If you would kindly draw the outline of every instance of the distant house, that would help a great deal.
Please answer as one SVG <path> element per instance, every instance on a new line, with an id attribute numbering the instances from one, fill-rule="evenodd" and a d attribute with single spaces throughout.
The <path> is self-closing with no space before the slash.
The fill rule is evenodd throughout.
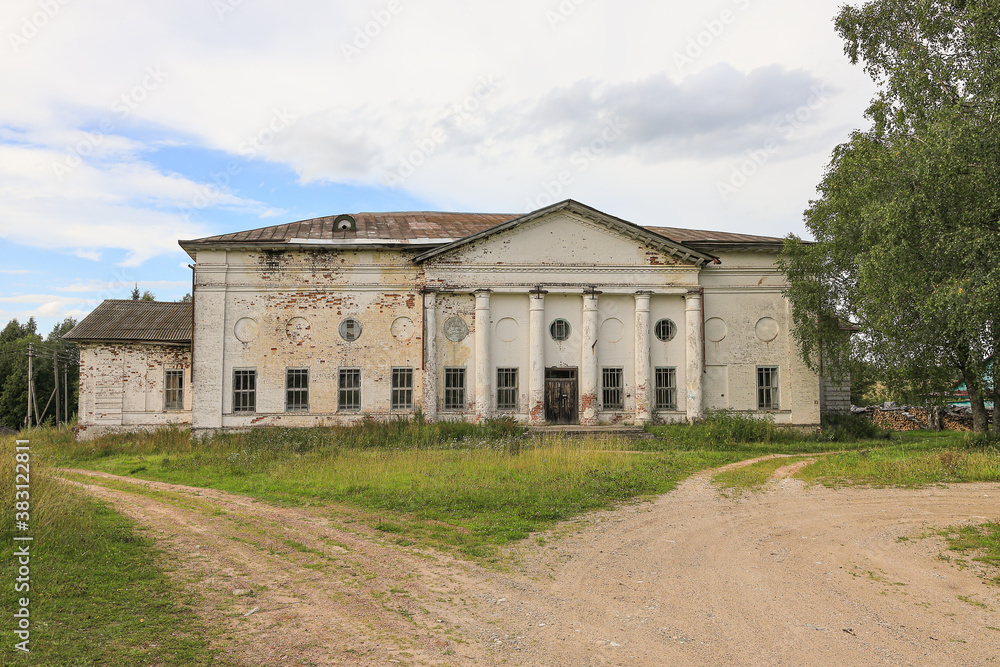
<path id="1" fill-rule="evenodd" d="M 346 214 L 179 242 L 194 261 L 194 303 L 105 302 L 65 337 L 81 343 L 81 437 L 110 429 L 189 423 L 197 433 L 264 425 L 311 426 L 421 414 L 428 420 L 481 420 L 504 415 L 529 424 L 600 424 L 687 421 L 719 408 L 766 416 L 786 425 L 818 426 L 822 404 L 838 410 L 849 404 L 846 387 L 825 382 L 802 362 L 791 334 L 790 304 L 783 295 L 786 283 L 775 262 L 783 242 L 779 238 L 671 227 L 642 227 L 570 200 L 523 215 L 414 212 Z"/>
<path id="2" fill-rule="evenodd" d="M 971 407 L 968 388 L 965 382 L 961 382 L 954 385 L 949 392 L 949 404 L 959 407 Z M 993 361 L 991 358 L 988 363 L 985 379 L 987 387 L 992 389 L 993 385 Z M 987 409 L 993 409 L 994 404 L 992 400 L 984 402 Z"/>

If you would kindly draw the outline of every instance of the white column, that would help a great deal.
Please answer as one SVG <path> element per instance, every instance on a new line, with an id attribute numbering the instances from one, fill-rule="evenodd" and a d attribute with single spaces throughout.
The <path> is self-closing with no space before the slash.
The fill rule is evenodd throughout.
<path id="1" fill-rule="evenodd" d="M 544 356 L 545 338 L 545 321 L 544 298 L 546 292 L 540 288 L 529 293 L 529 362 L 528 383 L 529 419 L 531 424 L 545 424 L 545 407 L 544 403 L 545 385 L 545 361 Z"/>
<path id="2" fill-rule="evenodd" d="M 226 376 L 225 342 L 227 333 L 234 324 L 227 321 L 226 314 L 227 270 L 225 253 L 198 253 L 194 293 L 193 361 L 192 370 L 192 434 L 201 435 L 223 426 L 223 415 L 227 402 L 225 393 L 231 389 Z"/>
<path id="3" fill-rule="evenodd" d="M 429 421 L 436 421 L 437 413 L 437 397 L 436 332 L 436 292 L 426 292 L 423 297 L 424 305 L 424 362 L 422 374 L 422 408 L 425 418 Z"/>
<path id="4" fill-rule="evenodd" d="M 686 411 L 689 422 L 702 418 L 704 414 L 703 396 L 704 354 L 703 319 L 703 297 L 700 290 L 690 290 L 685 297 L 686 311 Z"/>
<path id="5" fill-rule="evenodd" d="M 598 330 L 598 301 L 600 292 L 594 290 L 583 294 L 582 348 L 581 369 L 580 377 L 581 383 L 581 401 L 582 409 L 581 424 L 593 425 L 598 423 L 598 414 L 600 405 L 598 400 L 599 374 L 597 350 Z"/>
<path id="6" fill-rule="evenodd" d="M 489 344 L 491 329 L 490 289 L 481 289 L 475 291 L 475 348 L 476 358 L 475 363 L 476 375 L 475 382 L 476 420 L 480 422 L 487 420 L 491 415 L 491 407 L 492 395 L 491 391 L 490 350 Z"/>
<path id="7" fill-rule="evenodd" d="M 635 390 L 636 394 L 635 415 L 637 423 L 642 424 L 652 420 L 652 400 L 654 391 L 651 380 L 650 333 L 650 298 L 651 292 L 642 291 L 635 294 L 635 337 L 634 341 L 635 355 Z"/>

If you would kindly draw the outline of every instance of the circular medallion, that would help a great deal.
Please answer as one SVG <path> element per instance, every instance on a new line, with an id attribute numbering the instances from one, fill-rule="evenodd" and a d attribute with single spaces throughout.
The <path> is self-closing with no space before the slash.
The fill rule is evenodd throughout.
<path id="1" fill-rule="evenodd" d="M 462 318 L 458 317 L 451 317 L 444 324 L 444 332 L 447 339 L 453 342 L 459 342 L 465 339 L 469 331 L 468 326 Z"/>
<path id="2" fill-rule="evenodd" d="M 496 325 L 496 334 L 499 339 L 504 342 L 512 342 L 517 338 L 519 326 L 516 320 L 512 318 L 501 318 Z"/>
<path id="3" fill-rule="evenodd" d="M 624 326 L 621 321 L 615 318 L 609 318 L 604 321 L 601 326 L 601 336 L 604 341 L 610 343 L 616 343 L 622 339 L 624 332 Z"/>
<path id="4" fill-rule="evenodd" d="M 762 342 L 770 342 L 776 338 L 779 332 L 779 325 L 773 318 L 767 317 L 763 317 L 756 323 L 755 330 L 756 335 Z"/>
<path id="5" fill-rule="evenodd" d="M 413 321 L 407 317 L 398 317 L 392 322 L 390 330 L 392 336 L 399 342 L 405 342 L 410 340 L 413 336 L 415 327 Z"/>
<path id="6" fill-rule="evenodd" d="M 291 342 L 300 343 L 309 338 L 310 324 L 307 319 L 300 317 L 292 317 L 286 324 L 286 335 Z"/>
<path id="7" fill-rule="evenodd" d="M 255 340 L 258 336 L 259 332 L 259 328 L 255 319 L 249 317 L 245 317 L 239 319 L 235 324 L 234 329 L 234 333 L 238 341 L 245 343 L 249 343 Z"/>
<path id="8" fill-rule="evenodd" d="M 720 318 L 710 318 L 705 323 L 705 335 L 707 339 L 712 342 L 720 342 L 727 336 L 728 330 L 725 321 Z"/>

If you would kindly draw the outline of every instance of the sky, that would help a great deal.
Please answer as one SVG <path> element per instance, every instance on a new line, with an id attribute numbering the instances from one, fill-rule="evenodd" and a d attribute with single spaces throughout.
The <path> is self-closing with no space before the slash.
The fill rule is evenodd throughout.
<path id="1" fill-rule="evenodd" d="M 105 298 L 128 298 L 134 284 L 164 300 L 178 300 L 191 289 L 191 259 L 177 246 L 178 241 L 343 213 L 420 210 L 523 214 L 569 197 L 640 225 L 697 228 L 776 236 L 807 235 L 802 217 L 836 145 L 867 124 L 863 114 L 876 88 L 860 67 L 849 64 L 832 23 L 843 0 L 710 0 L 702 2 L 611 0 L 376 0 L 372 1 L 264 0 L 3 0 L 0 17 L 0 324 L 35 317 L 43 335 L 65 317 L 82 318 Z"/>

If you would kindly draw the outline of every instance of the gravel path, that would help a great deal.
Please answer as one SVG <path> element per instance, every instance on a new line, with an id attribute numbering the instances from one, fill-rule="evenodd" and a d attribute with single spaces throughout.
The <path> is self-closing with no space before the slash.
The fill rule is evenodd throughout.
<path id="1" fill-rule="evenodd" d="M 676 491 L 649 502 L 589 515 L 532 538 L 510 552 L 511 567 L 502 574 L 445 556 L 397 544 L 395 536 L 368 528 L 357 511 L 342 507 L 283 508 L 216 491 L 129 479 L 85 471 L 64 471 L 88 476 L 86 488 L 149 528 L 176 566 L 171 576 L 203 594 L 205 621 L 225 630 L 220 640 L 235 659 L 250 665 L 468 665 L 984 665 L 1000 663 L 1000 588 L 985 583 L 974 566 L 959 567 L 932 531 L 952 525 L 1000 520 L 1000 484 L 973 484 L 917 489 L 832 489 L 804 486 L 787 467 L 776 471 L 766 491 L 727 498 L 711 485 L 712 470 L 689 478 Z M 127 481 L 137 493 L 115 489 Z"/>

